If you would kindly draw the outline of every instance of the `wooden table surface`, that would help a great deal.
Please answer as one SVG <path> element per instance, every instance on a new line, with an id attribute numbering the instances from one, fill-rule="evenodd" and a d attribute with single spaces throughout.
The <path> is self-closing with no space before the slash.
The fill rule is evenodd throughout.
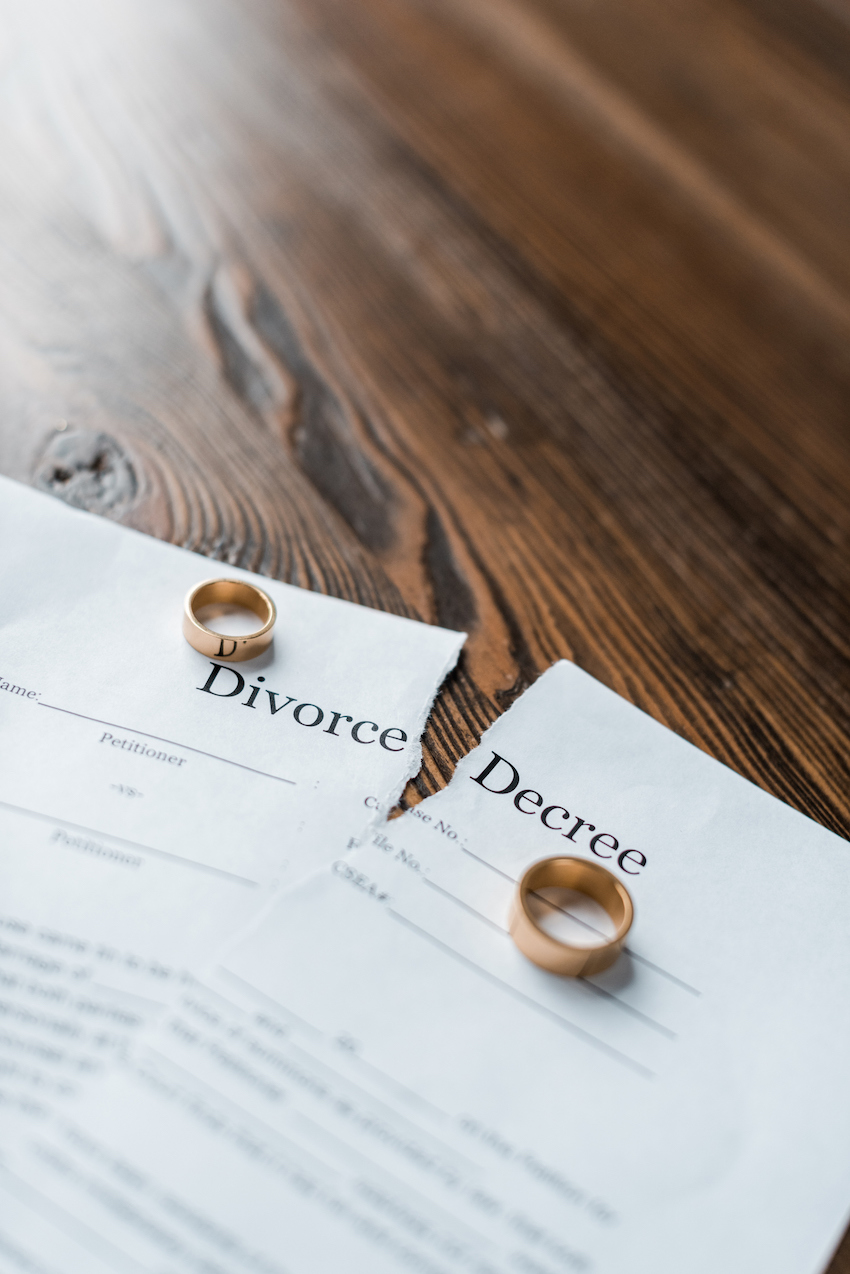
<path id="1" fill-rule="evenodd" d="M 487 726 L 551 661 L 565 656 L 707 752 L 830 828 L 849 836 L 848 737 L 850 718 L 850 244 L 850 8 L 845 0 L 110 0 L 0 0 L 3 91 L 0 101 L 0 470 L 92 510 L 225 561 L 344 598 L 470 631 L 466 654 L 436 704 L 412 801 L 440 787 Z M 830 1268 L 850 1272 L 850 1247 Z"/>

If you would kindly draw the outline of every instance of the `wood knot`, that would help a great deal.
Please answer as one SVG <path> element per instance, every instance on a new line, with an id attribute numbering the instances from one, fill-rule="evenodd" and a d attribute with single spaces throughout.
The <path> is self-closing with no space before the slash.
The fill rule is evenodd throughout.
<path id="1" fill-rule="evenodd" d="M 138 481 L 134 467 L 126 452 L 114 438 L 102 432 L 80 430 L 55 435 L 49 442 L 35 471 L 34 482 L 38 488 L 56 496 L 75 507 L 95 513 L 122 513 L 134 500 L 138 491 Z"/>

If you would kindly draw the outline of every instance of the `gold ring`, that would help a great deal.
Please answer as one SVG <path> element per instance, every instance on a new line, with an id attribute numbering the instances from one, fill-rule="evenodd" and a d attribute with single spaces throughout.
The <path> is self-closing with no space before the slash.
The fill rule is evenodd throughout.
<path id="1" fill-rule="evenodd" d="M 617 959 L 633 920 L 634 911 L 630 895 L 621 882 L 607 869 L 591 861 L 573 857 L 552 857 L 539 861 L 528 868 L 518 883 L 510 921 L 510 933 L 522 953 L 539 967 L 563 976 L 586 976 L 604 971 Z M 571 889 L 586 895 L 602 906 L 615 925 L 616 932 L 612 937 L 592 946 L 573 945 L 555 938 L 543 930 L 529 908 L 529 896 L 543 888 L 552 886 Z"/>
<path id="2" fill-rule="evenodd" d="M 253 658 L 265 651 L 271 643 L 276 616 L 276 608 L 270 597 L 255 585 L 240 580 L 224 579 L 214 579 L 201 582 L 189 591 L 184 603 L 183 634 L 190 645 L 203 655 L 238 662 Z M 212 604 L 238 606 L 252 611 L 260 621 L 261 627 L 251 633 L 235 636 L 224 635 L 208 628 L 197 618 L 196 610 Z"/>

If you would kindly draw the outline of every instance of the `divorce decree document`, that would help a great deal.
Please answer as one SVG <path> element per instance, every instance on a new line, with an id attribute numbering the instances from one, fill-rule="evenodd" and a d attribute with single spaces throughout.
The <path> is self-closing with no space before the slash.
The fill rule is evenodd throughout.
<path id="1" fill-rule="evenodd" d="M 403 1274 L 572 1274 L 815 1274 L 829 1258 L 850 1205 L 850 1044 L 843 1007 L 850 990 L 850 949 L 846 921 L 850 866 L 847 844 L 709 759 L 573 666 L 559 663 L 539 679 L 460 764 L 449 787 L 285 895 L 203 981 L 186 987 L 179 1004 L 152 1036 L 91 1095 L 36 1131 L 3 1174 L 4 1241 L 23 1269 L 69 1274 L 214 1270 L 224 1274 Z M 602 861 L 629 887 L 637 913 L 626 951 L 609 971 L 585 981 L 557 978 L 525 961 L 506 931 L 515 881 L 531 861 L 563 852 Z M 578 932 L 599 922 L 571 904 L 550 902 L 549 920 Z"/>
<path id="2" fill-rule="evenodd" d="M 0 1129 L 16 1114 L 42 1115 L 53 1099 L 74 1090 L 131 1036 L 274 890 L 321 865 L 338 846 L 388 809 L 420 762 L 420 736 L 434 695 L 458 656 L 462 635 L 287 586 L 196 555 L 78 511 L 8 480 L 0 479 Z M 260 658 L 232 665 L 198 654 L 181 635 L 183 597 L 199 580 L 220 576 L 254 581 L 272 597 L 279 611 L 273 644 Z"/>

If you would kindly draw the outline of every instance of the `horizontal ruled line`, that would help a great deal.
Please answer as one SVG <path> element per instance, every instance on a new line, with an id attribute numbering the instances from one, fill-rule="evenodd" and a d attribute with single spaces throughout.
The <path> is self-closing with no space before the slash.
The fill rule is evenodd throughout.
<path id="1" fill-rule="evenodd" d="M 633 959 L 651 969 L 696 997 L 700 997 L 702 993 L 692 985 L 641 955 L 630 947 L 624 945 L 623 950 Z M 474 860 L 511 883 L 517 885 L 517 880 L 501 869 L 464 847 L 460 846 L 462 852 Z M 551 907 L 562 912 L 579 924 L 602 936 L 606 936 L 585 920 L 546 898 L 535 891 L 535 896 Z"/>
<path id="2" fill-rule="evenodd" d="M 22 815 L 88 835 L 100 838 L 105 841 L 129 847 L 138 851 L 178 863 L 193 869 L 226 878 L 253 887 L 258 887 L 259 882 L 238 875 L 229 871 L 173 853 L 135 842 L 128 839 L 72 822 L 49 813 L 33 810 L 0 800 L 0 807 Z"/>
<path id="3" fill-rule="evenodd" d="M 40 702 L 40 706 L 95 723 L 100 724 L 165 743 L 185 751 L 189 751 L 242 769 L 252 773 L 291 785 L 296 785 L 295 781 L 281 776 L 262 771 L 242 763 L 203 750 L 195 747 L 141 730 L 96 718 L 51 704 Z"/>
<path id="4" fill-rule="evenodd" d="M 500 925 L 459 898 L 426 876 L 421 876 L 422 883 L 449 899 L 469 913 L 500 933 L 510 937 L 509 930 Z"/>
<path id="5" fill-rule="evenodd" d="M 615 1005 L 622 1011 L 633 1017 L 659 1033 L 672 1040 L 677 1038 L 676 1033 L 669 1028 L 606 989 L 599 986 L 585 977 L 574 979 L 583 987 L 597 996 L 606 999 Z M 499 925 L 452 893 L 423 876 L 422 882 L 456 904 L 481 921 L 505 936 L 510 936 L 510 931 Z M 546 899 L 541 899 L 552 907 L 562 912 L 580 923 L 584 923 L 576 916 Z M 594 928 L 588 924 L 586 928 Z"/>
<path id="6" fill-rule="evenodd" d="M 388 907 L 386 912 L 394 919 L 501 989 L 526 1005 L 552 1020 L 573 1035 L 647 1079 L 655 1079 L 655 1074 L 637 1061 L 526 994 L 463 955 L 437 937 Z"/>

